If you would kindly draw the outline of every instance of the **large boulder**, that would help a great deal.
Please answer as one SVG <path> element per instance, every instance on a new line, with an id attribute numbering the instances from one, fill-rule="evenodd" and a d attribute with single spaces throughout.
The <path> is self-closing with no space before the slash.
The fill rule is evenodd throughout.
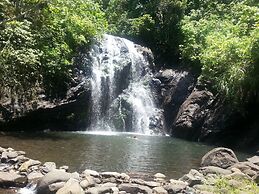
<path id="1" fill-rule="evenodd" d="M 211 92 L 204 90 L 200 91 L 198 90 L 194 90 L 191 94 L 181 106 L 172 128 L 172 135 L 178 137 L 191 140 L 197 140 L 201 134 L 201 130 L 205 120 L 207 112 L 208 112 L 208 106 L 212 103 L 213 99 L 213 95 Z"/>
<path id="2" fill-rule="evenodd" d="M 201 165 L 202 167 L 207 166 L 216 166 L 221 168 L 226 169 L 231 166 L 239 162 L 235 154 L 232 150 L 227 148 L 219 147 L 220 148 L 216 148 L 210 151 L 202 157 Z"/>

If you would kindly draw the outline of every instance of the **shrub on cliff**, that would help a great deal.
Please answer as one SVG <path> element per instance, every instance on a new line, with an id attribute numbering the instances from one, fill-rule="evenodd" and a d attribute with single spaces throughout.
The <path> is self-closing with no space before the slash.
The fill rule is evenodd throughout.
<path id="1" fill-rule="evenodd" d="M 191 10 L 189 14 L 184 17 L 181 28 L 184 35 L 184 41 L 181 48 L 183 58 L 188 60 L 201 67 L 201 74 L 200 79 L 203 80 L 210 81 L 215 89 L 227 97 L 233 102 L 237 104 L 247 101 L 251 95 L 257 95 L 259 91 L 258 85 L 259 83 L 258 71 L 259 35 L 259 7 L 244 1 L 225 1 L 216 0 L 208 2 L 201 2 L 199 6 Z"/>

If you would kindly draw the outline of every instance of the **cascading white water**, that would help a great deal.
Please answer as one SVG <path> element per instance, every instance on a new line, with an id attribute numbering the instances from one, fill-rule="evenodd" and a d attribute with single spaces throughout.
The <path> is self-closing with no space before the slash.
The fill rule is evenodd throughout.
<path id="1" fill-rule="evenodd" d="M 138 50 L 133 42 L 125 39 L 109 35 L 105 35 L 100 45 L 94 45 L 90 54 L 92 62 L 92 75 L 91 79 L 92 91 L 92 97 L 91 130 L 112 131 L 127 131 L 147 134 L 151 134 L 150 123 L 151 118 L 156 116 L 158 110 L 155 106 L 151 91 L 149 84 L 152 78 L 152 74 L 149 68 L 149 64 L 147 60 Z"/>

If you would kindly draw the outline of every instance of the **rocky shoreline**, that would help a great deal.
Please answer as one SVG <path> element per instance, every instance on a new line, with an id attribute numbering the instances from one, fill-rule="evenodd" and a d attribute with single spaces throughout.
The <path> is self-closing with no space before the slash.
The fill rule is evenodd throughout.
<path id="1" fill-rule="evenodd" d="M 135 193 L 152 194 L 167 194 L 182 193 L 196 194 L 229 193 L 233 190 L 237 193 L 259 193 L 259 156 L 252 157 L 243 162 L 239 162 L 233 151 L 226 148 L 216 148 L 207 153 L 202 159 L 200 167 L 198 170 L 192 169 L 178 180 L 173 179 L 169 179 L 164 175 L 160 173 L 150 176 L 137 177 L 126 173 L 110 172 L 98 172 L 87 169 L 81 173 L 76 172 L 70 173 L 68 166 L 62 166 L 58 168 L 54 162 L 45 162 L 43 165 L 40 161 L 27 158 L 24 151 L 16 151 L 11 148 L 4 148 L 0 147 L 0 189 L 0 193 L 21 193 L 19 194 L 29 193 L 46 194 L 50 193 L 65 194 L 106 194 L 110 193 L 119 194 Z"/>

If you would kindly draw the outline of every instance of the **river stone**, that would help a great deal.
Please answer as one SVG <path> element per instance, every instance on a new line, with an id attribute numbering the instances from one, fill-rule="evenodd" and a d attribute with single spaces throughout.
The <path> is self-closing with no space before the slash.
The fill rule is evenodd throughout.
<path id="1" fill-rule="evenodd" d="M 124 184 L 119 185 L 118 187 L 120 191 L 127 191 L 125 192 L 133 194 L 137 193 L 152 194 L 152 189 L 149 188 L 149 187 L 136 184 L 122 183 Z"/>
<path id="2" fill-rule="evenodd" d="M 7 157 L 10 159 L 16 158 L 18 155 L 18 153 L 14 151 L 10 151 L 12 152 L 7 152 Z"/>
<path id="3" fill-rule="evenodd" d="M 168 184 L 164 186 L 164 189 L 167 190 L 168 193 L 171 194 L 179 193 L 183 191 L 187 186 L 187 184 Z"/>
<path id="4" fill-rule="evenodd" d="M 166 177 L 164 174 L 160 173 L 156 173 L 154 176 L 155 178 L 160 179 L 165 179 Z"/>
<path id="5" fill-rule="evenodd" d="M 236 156 L 232 150 L 227 148 L 220 147 L 212 150 L 206 154 L 202 157 L 201 165 L 202 167 L 209 166 L 215 166 L 226 169 L 227 168 L 239 162 Z"/>
<path id="6" fill-rule="evenodd" d="M 113 193 L 113 192 L 112 188 L 108 187 L 94 187 L 87 189 L 85 193 L 88 194 L 108 194 L 106 193 L 110 194 L 108 193 Z"/>
<path id="7" fill-rule="evenodd" d="M 56 169 L 56 164 L 53 162 L 45 162 L 42 167 L 42 171 L 45 173 L 47 173 L 55 169 Z"/>
<path id="8" fill-rule="evenodd" d="M 121 179 L 125 180 L 129 180 L 130 178 L 130 176 L 125 173 L 121 173 L 120 176 Z"/>
<path id="9" fill-rule="evenodd" d="M 59 169 L 64 171 L 67 172 L 69 168 L 70 167 L 65 165 L 60 167 L 59 168 Z"/>
<path id="10" fill-rule="evenodd" d="M 19 171 L 23 172 L 23 171 L 27 172 L 29 168 L 33 166 L 39 165 L 42 163 L 40 161 L 36 160 L 29 159 L 29 160 L 25 162 L 20 166 Z"/>
<path id="11" fill-rule="evenodd" d="M 199 169 L 201 171 L 203 175 L 213 174 L 220 175 L 224 175 L 231 174 L 231 170 L 224 169 L 219 167 L 213 166 L 206 166 L 208 167 L 203 167 Z"/>
<path id="12" fill-rule="evenodd" d="M 68 173 L 62 170 L 57 170 L 57 169 L 48 173 L 38 182 L 37 187 L 37 193 L 40 194 L 48 193 L 49 189 L 48 186 L 51 184 L 59 182 L 65 182 L 69 180 L 71 178 L 79 180 L 79 174 L 77 173 Z"/>
<path id="13" fill-rule="evenodd" d="M 36 182 L 44 176 L 39 172 L 31 172 L 27 177 L 29 182 Z"/>
<path id="14" fill-rule="evenodd" d="M 105 178 L 109 178 L 113 177 L 116 178 L 120 178 L 121 177 L 120 173 L 116 172 L 104 172 L 100 174 L 102 175 L 101 176 Z"/>
<path id="15" fill-rule="evenodd" d="M 0 148 L 0 153 L 7 151 L 6 150 L 5 148 L 1 147 Z"/>
<path id="16" fill-rule="evenodd" d="M 58 190 L 63 187 L 64 187 L 65 183 L 66 182 L 58 182 L 56 183 L 51 184 L 48 186 L 49 190 L 49 191 L 53 192 Z"/>
<path id="17" fill-rule="evenodd" d="M 0 186 L 6 187 L 17 186 L 25 186 L 27 182 L 27 178 L 28 177 L 22 176 L 14 172 L 0 172 Z"/>
<path id="18" fill-rule="evenodd" d="M 81 187 L 84 188 L 90 187 L 95 185 L 95 183 L 94 178 L 88 175 L 86 177 L 85 175 L 83 179 L 80 183 Z"/>
<path id="19" fill-rule="evenodd" d="M 168 194 L 168 192 L 162 187 L 155 187 L 154 189 L 153 187 L 152 193 L 155 194 Z"/>
<path id="20" fill-rule="evenodd" d="M 259 165 L 259 156 L 254 156 L 252 157 L 247 159 L 248 161 L 254 164 Z"/>
<path id="21" fill-rule="evenodd" d="M 249 176 L 241 172 L 242 173 L 238 172 L 234 172 L 234 173 L 227 175 L 223 176 L 226 178 L 229 179 L 238 180 L 242 180 L 240 181 L 245 180 L 252 180 Z"/>
<path id="22" fill-rule="evenodd" d="M 85 175 L 89 175 L 97 178 L 101 176 L 100 175 L 97 171 L 87 169 L 81 174 Z"/>
<path id="23" fill-rule="evenodd" d="M 70 178 L 72 179 L 70 179 L 65 183 L 64 187 L 60 188 L 56 193 L 57 194 L 84 194 L 84 192 L 79 183 L 78 180 L 74 179 Z"/>

